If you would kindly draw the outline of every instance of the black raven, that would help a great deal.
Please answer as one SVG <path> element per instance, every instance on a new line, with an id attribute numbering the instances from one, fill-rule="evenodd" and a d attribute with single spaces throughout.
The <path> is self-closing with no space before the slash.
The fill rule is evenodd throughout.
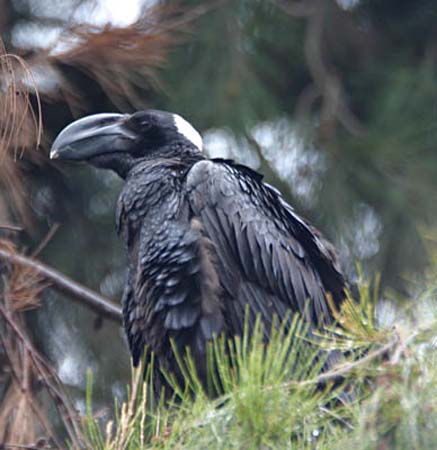
<path id="1" fill-rule="evenodd" d="M 229 160 L 206 158 L 202 152 L 202 139 L 199 133 L 179 115 L 153 109 L 131 114 L 97 114 L 80 119 L 66 127 L 54 141 L 50 157 L 65 160 L 85 161 L 99 168 L 112 169 L 126 180 L 118 201 L 116 215 L 117 229 L 124 237 L 129 259 L 129 264 L 123 299 L 124 324 L 134 365 L 138 365 L 145 345 L 155 353 L 161 367 L 173 370 L 176 365 L 170 343 L 171 338 L 182 352 L 188 345 L 203 377 L 206 342 L 223 332 L 226 336 L 242 335 L 246 308 L 250 328 L 259 314 L 268 330 L 275 315 L 281 320 L 291 311 L 300 313 L 311 328 L 332 324 L 333 318 L 326 296 L 330 294 L 337 307 L 345 297 L 345 282 L 331 245 L 313 228 L 297 215 L 276 189 L 262 181 L 262 176 L 249 168 Z"/>

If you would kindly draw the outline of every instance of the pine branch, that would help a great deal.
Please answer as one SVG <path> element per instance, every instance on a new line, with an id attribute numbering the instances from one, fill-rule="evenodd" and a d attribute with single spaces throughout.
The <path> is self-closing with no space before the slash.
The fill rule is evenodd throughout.
<path id="1" fill-rule="evenodd" d="M 293 380 L 282 384 L 284 388 L 295 386 L 302 386 L 326 383 L 330 381 L 340 381 L 349 373 L 356 368 L 364 366 L 369 363 L 369 362 L 385 355 L 398 344 L 398 339 L 396 338 L 391 340 L 383 346 L 371 352 L 365 356 L 355 361 L 347 362 L 335 367 L 331 370 L 323 373 L 314 378 L 300 381 Z M 270 385 L 267 389 L 271 389 Z"/>
<path id="2" fill-rule="evenodd" d="M 371 361 L 387 354 L 391 349 L 395 347 L 398 342 L 397 338 L 391 340 L 383 346 L 371 352 L 365 356 L 355 361 L 345 363 L 340 365 L 336 367 L 332 370 L 321 374 L 314 380 L 307 380 L 302 383 L 308 384 L 316 382 L 317 384 L 321 383 L 325 383 L 329 381 L 333 381 L 340 380 L 346 375 L 353 370 L 359 367 L 365 366 Z"/>
<path id="3" fill-rule="evenodd" d="M 78 424 L 77 415 L 70 399 L 64 390 L 57 374 L 51 366 L 38 352 L 35 348 L 27 335 L 26 331 L 22 329 L 4 305 L 0 303 L 0 314 L 13 332 L 15 336 L 19 339 L 31 360 L 38 373 L 40 380 L 45 386 L 54 403 L 64 419 L 63 421 L 69 436 L 76 448 L 85 448 L 81 443 L 84 439 Z M 63 448 L 60 442 L 57 438 L 50 423 L 44 414 L 41 414 L 41 407 L 29 397 L 29 399 L 32 409 L 40 421 L 41 424 L 58 448 Z M 2 341 L 4 345 L 7 342 L 2 335 Z M 21 377 L 14 374 L 19 382 Z"/>
<path id="4" fill-rule="evenodd" d="M 121 309 L 117 304 L 71 279 L 58 271 L 38 261 L 22 255 L 15 254 L 0 247 L 0 259 L 10 262 L 14 264 L 18 264 L 32 269 L 39 273 L 51 283 L 55 289 L 70 296 L 76 301 L 90 308 L 100 315 L 117 322 L 121 322 L 122 314 Z"/>

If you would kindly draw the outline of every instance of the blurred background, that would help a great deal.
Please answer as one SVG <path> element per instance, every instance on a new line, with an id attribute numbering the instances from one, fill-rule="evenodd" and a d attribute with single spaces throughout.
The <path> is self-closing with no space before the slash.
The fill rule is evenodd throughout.
<path id="1" fill-rule="evenodd" d="M 320 229 L 338 248 L 343 269 L 352 284 L 357 280 L 357 263 L 365 276 L 381 275 L 381 296 L 401 300 L 412 291 L 425 289 L 425 278 L 433 276 L 437 249 L 437 3 L 433 0 L 217 0 L 160 1 L 156 0 L 0 0 L 0 35 L 4 46 L 0 50 L 0 213 L 1 239 L 15 245 L 15 252 L 31 255 L 112 300 L 119 303 L 127 260 L 114 227 L 115 202 L 122 183 L 114 174 L 85 167 L 54 164 L 46 157 L 53 138 L 67 123 L 86 114 L 114 111 L 130 112 L 148 108 L 169 110 L 181 114 L 203 133 L 207 155 L 234 159 L 263 173 L 267 181 L 280 189 L 296 211 Z M 113 396 L 122 396 L 130 373 L 128 352 L 119 322 L 103 318 L 33 278 L 37 287 L 29 304 L 13 311 L 35 347 L 47 360 L 72 395 L 74 407 L 83 412 L 86 369 L 91 368 L 96 379 L 95 400 L 102 406 L 111 404 Z M 1 425 L 20 397 L 11 397 L 11 354 L 22 355 L 13 344 L 9 352 L 0 349 L 0 438 L 11 432 Z M 2 262 L 2 291 L 11 293 L 11 285 L 11 266 Z M 33 382 L 28 382 L 35 397 L 44 403 Z M 3 346 L 11 335 L 3 323 Z M 18 379 L 22 380 L 26 364 L 21 360 Z"/>

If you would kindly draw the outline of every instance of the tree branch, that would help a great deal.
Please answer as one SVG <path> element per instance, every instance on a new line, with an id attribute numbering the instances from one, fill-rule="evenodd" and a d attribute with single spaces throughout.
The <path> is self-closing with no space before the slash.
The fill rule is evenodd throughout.
<path id="1" fill-rule="evenodd" d="M 398 343 L 398 339 L 391 339 L 388 343 L 381 347 L 375 350 L 363 357 L 355 361 L 348 362 L 335 367 L 330 371 L 321 374 L 313 380 L 307 380 L 303 383 L 325 383 L 329 381 L 333 381 L 340 380 L 348 373 L 352 370 L 358 367 L 365 366 L 371 361 L 384 355 L 392 349 Z"/>
<path id="2" fill-rule="evenodd" d="M 337 381 L 341 380 L 351 371 L 356 368 L 367 365 L 371 361 L 384 355 L 392 349 L 398 343 L 398 339 L 394 338 L 381 347 L 371 352 L 365 356 L 357 360 L 341 364 L 335 367 L 331 370 L 323 373 L 314 378 L 306 380 L 294 380 L 283 383 L 283 387 L 285 388 L 293 386 L 302 386 L 325 383 L 332 381 Z"/>
<path id="3" fill-rule="evenodd" d="M 116 322 L 120 324 L 122 317 L 122 313 L 121 309 L 118 305 L 95 292 L 83 286 L 56 270 L 40 262 L 25 256 L 16 254 L 2 248 L 0 248 L 0 259 L 24 266 L 32 269 L 40 274 L 52 284 L 55 289 L 70 296 L 76 301 L 90 308 L 100 315 Z"/>

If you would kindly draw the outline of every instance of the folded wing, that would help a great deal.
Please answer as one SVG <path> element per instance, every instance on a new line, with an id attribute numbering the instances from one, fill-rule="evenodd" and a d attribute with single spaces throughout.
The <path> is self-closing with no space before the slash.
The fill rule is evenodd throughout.
<path id="1" fill-rule="evenodd" d="M 329 292 L 337 306 L 343 300 L 345 283 L 330 245 L 313 229 L 294 213 L 278 191 L 263 182 L 261 176 L 247 168 L 224 160 L 205 160 L 195 164 L 188 174 L 187 182 L 189 203 L 193 213 L 203 223 L 204 231 L 215 246 L 220 266 L 220 281 L 227 294 L 226 308 L 234 332 L 240 333 L 246 304 L 249 308 L 251 321 L 259 314 L 268 325 L 275 313 L 282 319 L 289 310 L 299 312 L 312 324 L 316 325 L 332 323 L 332 314 L 326 297 Z"/>

